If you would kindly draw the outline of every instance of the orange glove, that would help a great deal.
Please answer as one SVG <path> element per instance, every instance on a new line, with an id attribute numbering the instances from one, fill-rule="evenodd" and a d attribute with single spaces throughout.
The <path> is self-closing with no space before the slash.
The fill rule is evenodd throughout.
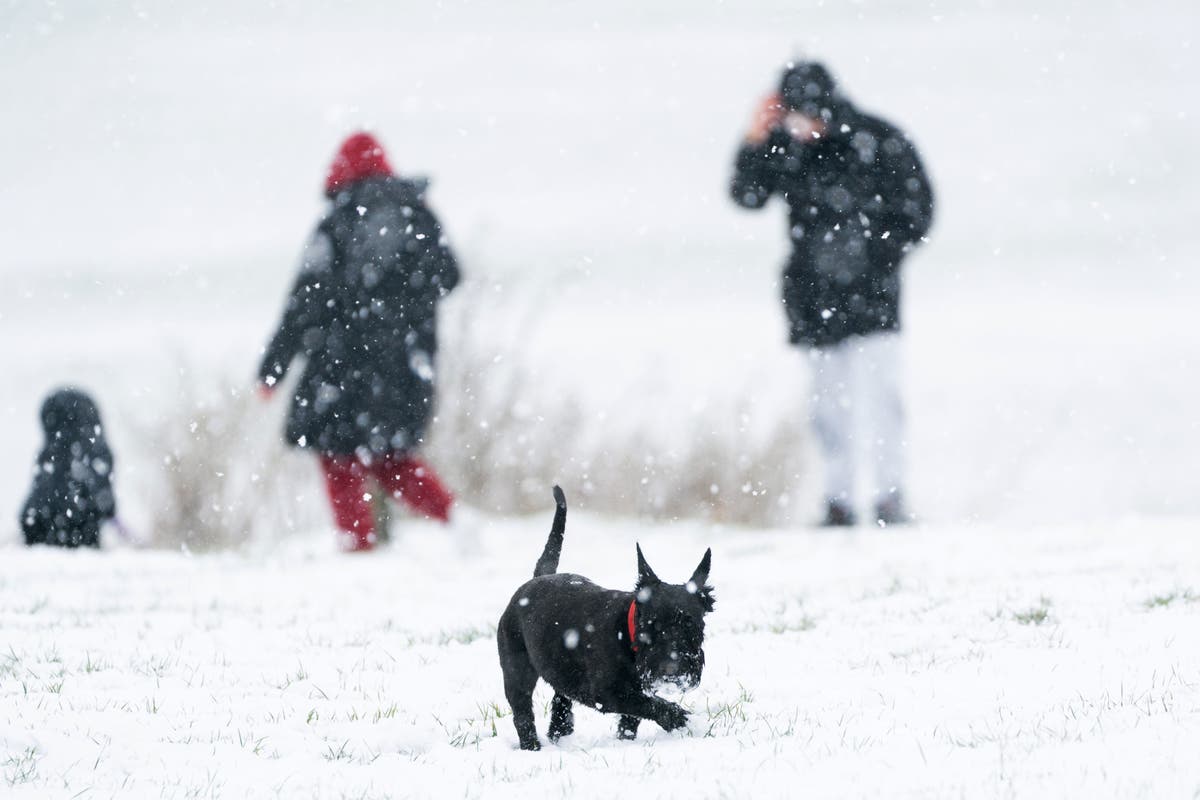
<path id="1" fill-rule="evenodd" d="M 781 124 L 786 112 L 780 94 L 774 93 L 762 99 L 754 112 L 750 127 L 746 134 L 745 139 L 748 144 L 755 145 L 761 145 L 767 140 L 772 130 Z"/>

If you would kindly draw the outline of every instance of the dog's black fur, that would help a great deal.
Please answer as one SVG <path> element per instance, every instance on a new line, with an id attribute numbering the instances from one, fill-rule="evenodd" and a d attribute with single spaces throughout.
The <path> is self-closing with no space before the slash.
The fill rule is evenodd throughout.
<path id="1" fill-rule="evenodd" d="M 699 683 L 704 664 L 704 615 L 714 609 L 713 589 L 707 584 L 712 552 L 708 549 L 689 581 L 681 585 L 663 584 L 651 569 L 637 546 L 638 580 L 634 593 L 605 589 L 575 574 L 556 574 L 565 529 L 566 503 L 562 490 L 555 485 L 553 492 L 557 507 L 550 535 L 533 573 L 535 577 L 517 589 L 498 623 L 497 639 L 505 689 L 522 749 L 540 750 L 532 707 L 532 693 L 539 677 L 554 688 L 549 735 L 552 741 L 574 732 L 573 703 L 581 703 L 607 713 L 619 713 L 618 737 L 634 739 L 641 719 L 652 720 L 669 732 L 685 725 L 687 714 L 682 707 L 651 694 L 654 683 L 671 682 L 689 689 Z M 630 608 L 636 603 L 633 617 L 637 643 L 629 641 Z"/>
<path id="2" fill-rule="evenodd" d="M 21 524 L 27 545 L 43 544 L 71 548 L 100 546 L 100 530 L 103 523 L 114 518 L 117 509 L 112 484 L 113 456 L 108 445 L 97 405 L 91 396 L 79 389 L 65 388 L 51 393 L 43 403 L 41 415 L 45 436 L 45 443 L 38 457 L 31 490 L 21 514 Z"/>

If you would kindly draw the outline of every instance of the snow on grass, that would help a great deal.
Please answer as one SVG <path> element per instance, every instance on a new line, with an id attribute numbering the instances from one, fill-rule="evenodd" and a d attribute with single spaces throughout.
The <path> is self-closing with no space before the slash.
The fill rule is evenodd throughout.
<path id="1" fill-rule="evenodd" d="M 495 652 L 495 620 L 540 550 L 549 515 L 440 527 L 409 523 L 394 547 L 366 558 L 334 554 L 325 534 L 288 543 L 271 554 L 187 556 L 165 552 L 77 553 L 8 549 L 0 563 L 0 785 L 15 796 L 312 797 L 682 796 L 959 796 L 1181 796 L 1200 790 L 1193 763 L 1200 736 L 1200 589 L 1192 526 L 1182 521 L 1032 529 L 963 526 L 852 533 L 723 529 L 694 524 L 654 527 L 573 514 L 562 565 L 612 587 L 629 587 L 634 575 L 633 543 L 639 539 L 659 574 L 677 578 L 710 543 L 719 604 L 709 623 L 705 680 L 682 700 L 692 713 L 687 731 L 670 735 L 647 723 L 635 743 L 615 740 L 615 718 L 577 709 L 577 733 L 535 755 L 518 751 Z M 541 686 L 534 698 L 544 742 L 550 693 Z"/>

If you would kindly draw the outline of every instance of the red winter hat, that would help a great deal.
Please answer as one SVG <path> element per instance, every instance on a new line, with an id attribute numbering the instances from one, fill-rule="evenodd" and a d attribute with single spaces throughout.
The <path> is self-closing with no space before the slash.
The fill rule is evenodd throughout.
<path id="1" fill-rule="evenodd" d="M 379 142 L 369 133 L 362 132 L 351 135 L 343 142 L 331 165 L 325 184 L 325 194 L 332 197 L 339 190 L 349 184 L 371 176 L 380 175 L 392 175 L 393 171 Z"/>

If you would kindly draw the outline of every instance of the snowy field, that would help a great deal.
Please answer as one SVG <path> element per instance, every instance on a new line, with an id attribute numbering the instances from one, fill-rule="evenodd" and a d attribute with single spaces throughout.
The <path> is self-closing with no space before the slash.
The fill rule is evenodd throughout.
<path id="1" fill-rule="evenodd" d="M 420 11 L 385 2 L 264 4 L 12 3 L 0 8 L 0 687 L 0 794 L 22 797 L 795 796 L 1194 796 L 1200 793 L 1200 448 L 1195 211 L 1200 177 L 1195 2 L 824 2 L 536 4 L 445 3 Z M 110 426 L 121 512 L 141 536 L 156 536 L 160 458 L 148 429 L 187 422 L 189 395 L 249 384 L 320 203 L 323 172 L 340 138 L 361 125 L 378 131 L 399 170 L 433 176 L 432 201 L 458 248 L 469 285 L 446 304 L 445 362 L 513 364 L 533 418 L 571 404 L 581 421 L 572 467 L 555 476 L 573 502 L 562 566 L 619 589 L 633 583 L 635 539 L 663 577 L 682 578 L 710 545 L 719 604 L 709 626 L 708 665 L 686 734 L 645 729 L 637 743 L 615 742 L 613 720 L 580 711 L 576 736 L 535 755 L 518 752 L 502 695 L 492 627 L 510 594 L 531 570 L 549 523 L 549 499 L 530 517 L 468 507 L 449 531 L 402 520 L 395 543 L 365 559 L 336 556 L 312 464 L 292 458 L 278 468 L 297 513 L 237 551 L 199 555 L 114 544 L 109 553 L 29 552 L 18 546 L 16 519 L 38 444 L 37 407 L 49 388 L 72 381 L 93 391 Z M 786 347 L 775 282 L 784 254 L 784 208 L 741 213 L 725 197 L 733 150 L 756 98 L 772 86 L 780 61 L 799 48 L 827 60 L 853 99 L 911 132 L 933 176 L 940 206 L 931 242 L 907 263 L 905 308 L 912 501 L 925 523 L 915 530 L 829 535 L 809 528 L 819 509 L 809 445 L 785 507 L 759 529 L 701 518 L 657 523 L 588 508 L 589 458 L 645 429 L 673 447 L 704 432 L 763 438 L 805 413 L 804 359 Z M 279 407 L 261 409 L 252 448 L 259 459 L 279 422 Z"/>
<path id="2" fill-rule="evenodd" d="M 715 530 L 682 524 L 657 530 L 575 514 L 569 519 L 563 569 L 584 569 L 605 586 L 632 587 L 636 538 L 661 576 L 682 581 L 710 542 L 718 604 L 709 624 L 705 680 L 682 701 L 693 712 L 686 731 L 668 734 L 647 723 L 636 743 L 615 740 L 615 718 L 579 709 L 575 735 L 535 754 L 519 751 L 501 684 L 493 630 L 500 611 L 531 569 L 549 522 L 549 510 L 535 519 L 495 521 L 471 531 L 414 527 L 395 548 L 371 557 L 337 557 L 321 542 L 299 544 L 265 558 L 36 552 L 0 562 L 3 788 L 18 797 L 794 797 L 1192 797 L 1200 788 L 1194 760 L 1200 733 L 1200 587 L 1194 525 L 1123 523 L 1023 528 L 935 526 L 903 533 L 867 531 L 847 538 L 808 532 Z M 543 742 L 550 696 L 543 686 L 534 697 Z"/>

